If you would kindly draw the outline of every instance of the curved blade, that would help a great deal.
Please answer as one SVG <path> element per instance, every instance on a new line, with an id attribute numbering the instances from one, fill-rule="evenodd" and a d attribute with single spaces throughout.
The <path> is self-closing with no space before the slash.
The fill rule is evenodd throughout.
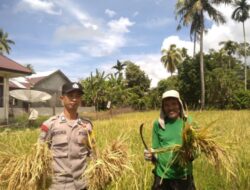
<path id="1" fill-rule="evenodd" d="M 140 126 L 140 133 L 141 139 L 146 150 L 147 149 L 148 151 L 148 146 L 147 146 L 143 137 L 143 127 L 144 123 L 143 122 Z"/>

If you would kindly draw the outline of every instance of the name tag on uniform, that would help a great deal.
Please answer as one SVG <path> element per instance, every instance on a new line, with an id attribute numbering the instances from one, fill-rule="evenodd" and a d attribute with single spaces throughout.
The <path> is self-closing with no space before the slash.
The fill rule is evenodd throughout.
<path id="1" fill-rule="evenodd" d="M 52 131 L 52 136 L 60 135 L 65 134 L 66 134 L 66 131 L 54 131 L 53 133 Z"/>
<path id="2" fill-rule="evenodd" d="M 79 131 L 79 135 L 85 136 L 86 134 L 87 136 L 87 132 L 85 131 Z"/>

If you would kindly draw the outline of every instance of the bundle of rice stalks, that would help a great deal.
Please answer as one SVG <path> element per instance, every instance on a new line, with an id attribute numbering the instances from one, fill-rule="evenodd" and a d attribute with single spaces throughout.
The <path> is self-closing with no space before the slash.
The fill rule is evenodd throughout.
<path id="1" fill-rule="evenodd" d="M 127 147 L 125 143 L 125 139 L 118 138 L 118 139 L 113 142 L 105 147 L 101 153 L 97 153 L 95 157 L 91 160 L 88 166 L 88 167 L 83 174 L 82 177 L 87 179 L 88 183 L 89 184 L 88 189 L 93 190 L 101 190 L 106 188 L 110 183 L 115 181 L 119 179 L 123 173 L 127 170 L 133 171 L 131 162 L 131 158 L 128 153 Z"/>
<path id="2" fill-rule="evenodd" d="M 50 177 L 52 173 L 51 166 L 51 159 L 52 159 L 50 151 L 48 148 L 47 144 L 35 143 L 32 148 L 30 152 L 21 156 L 16 156 L 7 152 L 0 152 L 0 158 L 1 164 L 3 169 L 0 172 L 0 176 L 1 186 L 5 186 L 9 190 L 40 190 L 45 189 L 48 184 L 50 180 Z"/>
<path id="3" fill-rule="evenodd" d="M 172 147 L 161 148 L 153 151 L 155 153 L 160 153 L 168 151 L 172 151 L 174 156 L 172 161 L 166 166 L 169 167 L 174 163 L 177 163 L 182 166 L 184 166 L 189 163 L 197 157 L 203 154 L 207 159 L 207 161 L 222 173 L 225 171 L 227 173 L 227 177 L 231 176 L 235 176 L 233 169 L 233 158 L 226 150 L 224 146 L 217 142 L 217 137 L 212 133 L 211 128 L 212 123 L 206 127 L 201 128 L 197 127 L 197 125 L 193 123 L 191 124 L 185 123 L 182 136 L 182 141 L 183 139 L 182 145 L 176 145 Z"/>

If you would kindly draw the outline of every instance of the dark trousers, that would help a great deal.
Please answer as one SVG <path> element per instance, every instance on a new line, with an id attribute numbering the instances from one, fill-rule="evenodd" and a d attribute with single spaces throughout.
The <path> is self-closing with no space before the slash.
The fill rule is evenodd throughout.
<path id="1" fill-rule="evenodd" d="M 154 183 L 151 189 L 152 190 L 196 190 L 194 182 L 193 177 L 191 174 L 190 176 L 186 176 L 188 177 L 184 179 L 163 179 L 161 184 L 161 177 L 157 176 L 155 176 Z"/>

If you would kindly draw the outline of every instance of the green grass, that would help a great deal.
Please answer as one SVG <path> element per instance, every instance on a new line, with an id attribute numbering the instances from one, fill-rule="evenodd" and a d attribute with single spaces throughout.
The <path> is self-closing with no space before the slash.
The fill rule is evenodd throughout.
<path id="1" fill-rule="evenodd" d="M 199 126 L 208 126 L 211 122 L 216 121 L 213 126 L 214 133 L 218 135 L 218 142 L 228 147 L 229 153 L 235 157 L 234 169 L 236 174 L 236 178 L 228 179 L 225 174 L 221 174 L 207 162 L 206 158 L 200 157 L 194 161 L 194 176 L 196 185 L 198 190 L 245 190 L 250 189 L 250 147 L 249 143 L 250 131 L 250 126 L 249 121 L 250 115 L 250 111 L 206 111 L 202 112 L 189 112 L 194 121 L 198 122 Z M 129 138 L 128 138 L 127 142 L 132 159 L 134 169 L 136 173 L 128 172 L 118 181 L 110 185 L 107 189 L 110 190 L 125 190 L 129 189 L 134 190 L 150 190 L 153 178 L 152 172 L 153 166 L 148 162 L 144 161 L 143 154 L 144 148 L 139 135 L 139 127 L 141 123 L 144 123 L 144 136 L 147 143 L 149 146 L 151 143 L 151 133 L 153 121 L 157 118 L 159 113 L 155 111 L 150 112 L 138 112 L 120 115 L 114 117 L 106 120 L 97 120 L 93 122 L 96 140 L 98 149 L 102 149 L 106 145 L 123 133 L 127 134 Z M 38 138 L 39 130 L 34 128 L 30 129 L 21 128 L 17 130 L 15 129 L 0 132 L 0 151 L 7 151 L 12 154 L 21 155 L 28 151 L 31 144 L 34 144 Z M 0 164 L 0 169 L 4 166 Z"/>

